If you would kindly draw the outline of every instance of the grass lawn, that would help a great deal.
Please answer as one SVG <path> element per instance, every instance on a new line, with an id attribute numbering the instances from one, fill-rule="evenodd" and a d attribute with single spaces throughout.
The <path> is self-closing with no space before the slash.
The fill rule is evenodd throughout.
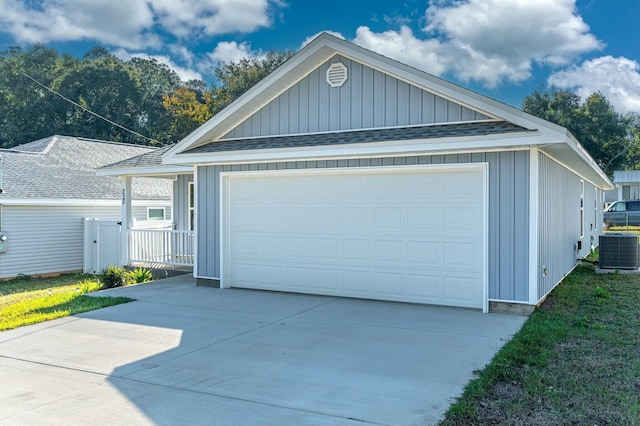
<path id="1" fill-rule="evenodd" d="M 91 297 L 83 294 L 100 289 L 100 285 L 93 276 L 80 274 L 66 274 L 54 278 L 32 279 L 17 279 L 0 283 L 0 331 L 76 314 L 131 301 L 132 299 L 120 297 Z"/>
<path id="2" fill-rule="evenodd" d="M 523 327 L 478 376 L 468 384 L 462 396 L 449 410 L 441 425 L 478 425 L 495 424 L 518 425 L 640 425 L 640 275 L 595 274 L 593 266 L 585 265 L 577 268 L 552 292 L 546 300 L 530 317 Z"/>

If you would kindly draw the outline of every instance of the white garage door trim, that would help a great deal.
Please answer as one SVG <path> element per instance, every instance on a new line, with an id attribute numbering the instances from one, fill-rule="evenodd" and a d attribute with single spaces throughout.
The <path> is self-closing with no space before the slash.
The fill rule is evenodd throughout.
<path id="1" fill-rule="evenodd" d="M 230 260 L 230 236 L 229 221 L 231 204 L 230 191 L 231 182 L 234 178 L 288 176 L 339 175 L 378 174 L 433 173 L 444 172 L 480 172 L 482 181 L 482 240 L 481 245 L 482 257 L 482 308 L 484 312 L 488 312 L 488 260 L 487 256 L 488 250 L 488 163 L 467 163 L 461 164 L 403 166 L 341 168 L 319 169 L 292 169 L 284 170 L 220 172 L 220 179 L 220 226 L 221 234 L 220 245 L 221 288 L 231 287 L 229 280 Z"/>

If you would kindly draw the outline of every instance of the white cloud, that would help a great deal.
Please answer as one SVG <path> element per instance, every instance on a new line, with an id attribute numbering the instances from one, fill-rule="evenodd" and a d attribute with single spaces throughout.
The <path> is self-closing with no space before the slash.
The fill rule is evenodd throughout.
<path id="1" fill-rule="evenodd" d="M 102 0 L 0 0 L 0 31 L 12 35 L 16 41 L 28 43 L 58 41 L 92 40 L 109 45 L 133 49 L 147 47 L 160 48 L 164 41 L 156 31 L 160 27 L 167 33 L 180 38 L 190 38 L 240 32 L 251 32 L 271 25 L 272 8 L 285 6 L 278 0 L 130 0 L 124 1 Z"/>
<path id="2" fill-rule="evenodd" d="M 146 31 L 153 23 L 153 16 L 146 0 L 131 0 L 126 3 L 116 2 L 109 0 L 95 0 L 88 2 L 81 0 L 46 0 L 36 3 L 32 2 L 26 3 L 19 0 L 0 0 L 0 28 L 14 36 L 17 41 L 31 43 L 55 40 L 64 41 L 94 39 L 104 43 L 132 48 L 143 46 L 159 46 L 159 40 L 156 36 Z"/>
<path id="3" fill-rule="evenodd" d="M 236 62 L 244 58 L 249 59 L 256 59 L 264 57 L 264 53 L 260 50 L 252 50 L 251 45 L 247 42 L 238 43 L 234 41 L 229 42 L 219 42 L 216 46 L 213 51 L 209 52 L 205 55 L 205 59 L 200 61 L 197 68 L 204 73 L 213 73 L 216 68 L 221 66 L 223 63 Z"/>
<path id="4" fill-rule="evenodd" d="M 511 0 L 470 0 L 465 2 L 452 0 L 434 2 L 426 9 L 424 33 L 431 38 L 417 38 L 408 27 L 402 26 L 400 30 L 375 33 L 366 27 L 359 28 L 355 39 L 356 43 L 385 55 L 436 74 L 450 72 L 463 81 L 476 80 L 488 87 L 495 87 L 504 81 L 521 82 L 530 77 L 533 63 L 555 67 L 566 65 L 583 53 L 602 48 L 602 44 L 589 32 L 589 28 L 576 11 L 575 0 L 539 0 L 533 1 Z"/>
<path id="5" fill-rule="evenodd" d="M 603 94 L 619 113 L 635 112 L 640 114 L 640 63 L 623 57 L 615 58 L 611 56 L 605 56 L 583 62 L 580 66 L 575 66 L 552 74 L 548 80 L 549 84 L 559 88 L 573 90 L 584 99 L 597 91 Z"/>
<path id="6" fill-rule="evenodd" d="M 272 23 L 269 10 L 270 4 L 268 0 L 150 0 L 159 22 L 166 30 L 179 37 L 186 37 L 200 34 L 209 35 L 223 34 L 237 32 L 252 32 L 261 27 L 268 27 Z"/>
<path id="7" fill-rule="evenodd" d="M 170 57 L 163 55 L 151 55 L 141 52 L 135 53 L 129 52 L 124 49 L 118 49 L 112 53 L 121 60 L 127 61 L 133 58 L 154 59 L 159 63 L 167 65 L 171 69 L 179 76 L 181 80 L 185 82 L 191 80 L 202 80 L 202 75 L 196 71 L 178 66 Z"/>
<path id="8" fill-rule="evenodd" d="M 356 34 L 355 43 L 388 57 L 392 58 L 430 73 L 439 75 L 446 71 L 448 65 L 442 60 L 446 59 L 443 50 L 444 46 L 437 39 L 430 39 L 424 40 L 416 38 L 411 29 L 405 26 L 401 27 L 400 31 L 388 31 L 381 33 L 374 33 L 368 27 L 362 26 L 357 29 Z"/>

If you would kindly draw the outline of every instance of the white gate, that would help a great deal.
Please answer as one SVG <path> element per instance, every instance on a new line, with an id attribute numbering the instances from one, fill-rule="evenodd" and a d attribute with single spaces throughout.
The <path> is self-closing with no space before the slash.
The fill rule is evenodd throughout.
<path id="1" fill-rule="evenodd" d="M 92 218 L 84 218 L 84 253 L 83 272 L 97 274 L 103 269 L 110 265 L 116 265 L 121 266 L 121 222 L 109 220 L 103 220 Z"/>

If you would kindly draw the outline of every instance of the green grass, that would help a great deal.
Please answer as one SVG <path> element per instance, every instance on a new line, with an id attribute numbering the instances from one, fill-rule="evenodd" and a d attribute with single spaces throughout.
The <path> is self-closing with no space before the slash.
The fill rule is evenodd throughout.
<path id="1" fill-rule="evenodd" d="M 6 330 L 85 312 L 131 301 L 132 299 L 120 297 L 90 297 L 83 294 L 98 290 L 102 288 L 93 275 L 66 274 L 59 277 L 42 279 L 17 279 L 0 283 L 0 331 Z"/>
<path id="2" fill-rule="evenodd" d="M 592 265 L 578 266 L 551 294 L 547 299 L 529 318 L 519 333 L 499 351 L 490 364 L 468 384 L 459 400 L 451 406 L 441 425 L 475 425 L 494 424 L 517 425 L 640 425 L 640 275 L 596 274 Z"/>

